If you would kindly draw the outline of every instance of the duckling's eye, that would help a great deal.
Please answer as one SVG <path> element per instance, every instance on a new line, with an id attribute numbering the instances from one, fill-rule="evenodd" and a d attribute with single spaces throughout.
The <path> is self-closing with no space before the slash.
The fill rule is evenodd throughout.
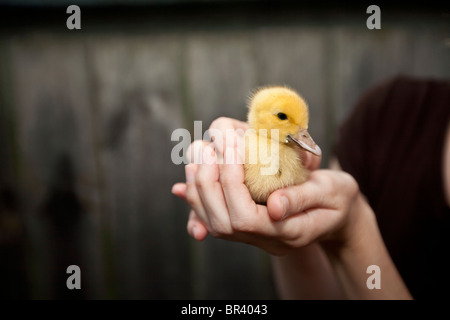
<path id="1" fill-rule="evenodd" d="M 277 114 L 277 117 L 281 120 L 287 120 L 287 115 L 284 113 L 281 112 Z"/>

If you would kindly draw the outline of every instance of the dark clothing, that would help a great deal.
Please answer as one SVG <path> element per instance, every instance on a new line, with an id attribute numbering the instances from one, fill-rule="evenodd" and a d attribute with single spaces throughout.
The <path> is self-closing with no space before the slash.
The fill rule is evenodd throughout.
<path id="1" fill-rule="evenodd" d="M 450 297 L 450 266 L 447 262 L 450 250 L 450 209 L 446 203 L 445 196 L 443 167 L 445 135 L 450 118 L 450 82 L 414 79 L 403 77 L 397 77 L 371 89 L 361 99 L 354 110 L 341 127 L 336 152 L 338 159 L 343 170 L 353 175 L 374 211 L 384 240 L 393 260 L 414 298 L 439 298 Z"/>

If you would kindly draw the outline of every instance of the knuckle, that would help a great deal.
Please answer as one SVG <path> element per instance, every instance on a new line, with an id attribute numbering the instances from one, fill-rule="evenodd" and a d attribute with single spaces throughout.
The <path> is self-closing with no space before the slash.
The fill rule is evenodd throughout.
<path id="1" fill-rule="evenodd" d="M 236 218 L 231 220 L 231 225 L 233 229 L 234 230 L 238 232 L 245 233 L 253 233 L 255 230 L 254 224 L 248 219 L 240 218 Z"/>
<path id="2" fill-rule="evenodd" d="M 205 174 L 204 171 L 199 170 L 199 171 L 196 176 L 195 181 L 195 183 L 198 189 L 202 190 L 206 190 L 210 183 L 208 175 Z"/>
<path id="3" fill-rule="evenodd" d="M 211 229 L 215 237 L 220 237 L 222 238 L 228 236 L 232 234 L 232 232 L 231 228 L 228 223 L 220 221 L 211 221 Z"/>
<path id="4" fill-rule="evenodd" d="M 297 190 L 293 190 L 294 192 L 293 191 L 290 198 L 294 201 L 289 201 L 292 208 L 290 211 L 293 211 L 290 213 L 295 213 L 300 212 L 304 210 L 306 205 L 306 200 L 302 193 Z"/>
<path id="5" fill-rule="evenodd" d="M 192 163 L 200 164 L 201 162 L 201 157 L 204 145 L 204 141 L 202 140 L 194 140 L 189 146 L 187 150 L 187 157 L 189 162 Z"/>
<path id="6" fill-rule="evenodd" d="M 313 238 L 316 233 L 316 229 L 314 224 L 310 216 L 306 213 L 302 218 L 302 224 L 291 224 L 290 227 L 285 230 L 284 235 L 284 240 L 285 244 L 291 246 L 289 247 L 296 248 L 303 247 L 310 244 L 312 242 Z"/>
<path id="7" fill-rule="evenodd" d="M 324 185 L 332 186 L 336 185 L 336 180 L 334 175 L 329 171 L 325 171 L 326 174 L 321 174 L 320 177 L 320 182 Z"/>
<path id="8" fill-rule="evenodd" d="M 209 128 L 212 129 L 216 129 L 220 127 L 220 126 L 230 120 L 228 119 L 230 118 L 224 117 L 223 116 L 218 118 L 214 120 L 213 120 Z"/>
<path id="9" fill-rule="evenodd" d="M 308 240 L 308 236 L 305 234 L 299 234 L 296 232 L 291 232 L 286 234 L 286 237 L 284 243 L 291 248 L 298 248 L 306 246 L 310 243 Z"/>
<path id="10" fill-rule="evenodd" d="M 186 200 L 188 204 L 192 207 L 196 206 L 197 205 L 197 201 L 198 199 L 196 195 L 196 191 L 193 186 L 188 187 L 186 191 Z"/>
<path id="11" fill-rule="evenodd" d="M 352 195 L 356 195 L 359 191 L 359 186 L 357 182 L 354 178 L 354 177 L 347 173 L 346 174 L 347 185 L 349 186 L 349 190 Z"/>
<path id="12" fill-rule="evenodd" d="M 222 174 L 220 178 L 220 181 L 223 188 L 229 188 L 233 186 L 234 182 L 232 178 L 228 175 L 224 174 Z"/>
<path id="13" fill-rule="evenodd" d="M 219 179 L 221 184 L 224 189 L 230 189 L 235 188 L 238 183 L 240 183 L 242 177 L 237 173 L 232 170 L 232 169 L 224 167 L 221 172 Z"/>
<path id="14" fill-rule="evenodd" d="M 305 224 L 304 229 L 302 235 L 299 239 L 300 245 L 305 246 L 312 242 L 317 234 L 318 234 L 317 225 L 314 221 L 310 214 L 307 214 L 305 221 Z"/>
<path id="15" fill-rule="evenodd" d="M 290 248 L 299 248 L 305 246 L 306 244 L 303 236 L 297 232 L 290 231 L 286 231 L 283 238 L 283 241 L 282 241 L 284 245 Z"/>
<path id="16" fill-rule="evenodd" d="M 357 182 L 352 175 L 346 172 L 341 172 L 341 189 L 346 191 L 345 192 L 351 197 L 355 197 L 359 191 L 359 186 Z"/>
<path id="17" fill-rule="evenodd" d="M 293 227 L 292 224 L 290 227 L 285 229 L 283 235 L 284 233 L 284 240 L 286 244 L 292 245 L 297 242 L 302 238 L 302 233 L 297 227 Z"/>
<path id="18" fill-rule="evenodd" d="M 291 248 L 299 248 L 304 247 L 310 244 L 310 241 L 306 238 L 308 237 L 301 237 L 296 239 L 290 243 Z"/>

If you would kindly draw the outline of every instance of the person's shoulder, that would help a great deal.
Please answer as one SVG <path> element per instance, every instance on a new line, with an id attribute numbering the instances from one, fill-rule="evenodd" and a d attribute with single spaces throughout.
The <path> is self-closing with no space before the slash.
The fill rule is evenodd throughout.
<path id="1" fill-rule="evenodd" d="M 402 96 L 406 94 L 410 94 L 412 90 L 423 84 L 425 80 L 400 74 L 388 78 L 373 85 L 363 92 L 355 107 L 355 112 L 362 112 L 364 111 L 369 112 L 369 110 L 383 108 L 392 96 Z"/>
<path id="2" fill-rule="evenodd" d="M 399 74 L 379 82 L 373 85 L 362 94 L 343 126 L 352 125 L 353 122 L 362 122 L 370 125 L 377 130 L 380 126 L 384 127 L 389 119 L 398 118 L 400 120 L 406 115 L 410 114 L 412 109 L 416 110 L 429 109 L 431 105 L 435 109 L 441 109 L 442 101 L 447 101 L 450 97 L 450 79 L 442 79 L 427 77 L 417 77 Z M 436 101 L 441 99 L 441 104 Z M 363 124 L 362 127 L 367 127 Z"/>

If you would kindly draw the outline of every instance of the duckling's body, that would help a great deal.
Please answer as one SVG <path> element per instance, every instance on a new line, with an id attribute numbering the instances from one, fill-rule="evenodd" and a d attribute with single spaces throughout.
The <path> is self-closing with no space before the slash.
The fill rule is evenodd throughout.
<path id="1" fill-rule="evenodd" d="M 291 89 L 280 87 L 269 87 L 257 91 L 252 98 L 249 105 L 248 122 L 251 130 L 247 132 L 245 144 L 246 150 L 244 167 L 245 173 L 245 183 L 254 201 L 260 204 L 266 204 L 269 195 L 275 190 L 289 186 L 303 183 L 307 179 L 309 172 L 303 165 L 300 156 L 301 147 L 320 156 L 320 151 L 306 131 L 308 123 L 308 111 L 307 106 L 303 99 Z"/>
<path id="2" fill-rule="evenodd" d="M 258 147 L 250 147 L 246 142 L 246 161 L 244 165 L 245 175 L 245 183 L 250 192 L 254 201 L 260 204 L 265 204 L 270 194 L 275 190 L 289 186 L 303 183 L 307 178 L 309 172 L 303 167 L 298 148 L 279 143 L 278 153 L 270 154 L 271 147 L 271 141 L 267 137 L 261 136 L 256 136 L 257 143 L 265 144 L 269 152 L 267 156 L 262 156 L 264 159 L 258 158 Z M 278 167 L 275 174 L 261 174 L 261 169 L 265 169 L 269 171 L 276 156 L 279 160 Z M 259 162 L 251 164 L 248 160 L 252 154 Z M 250 132 L 250 135 L 256 135 Z"/>

